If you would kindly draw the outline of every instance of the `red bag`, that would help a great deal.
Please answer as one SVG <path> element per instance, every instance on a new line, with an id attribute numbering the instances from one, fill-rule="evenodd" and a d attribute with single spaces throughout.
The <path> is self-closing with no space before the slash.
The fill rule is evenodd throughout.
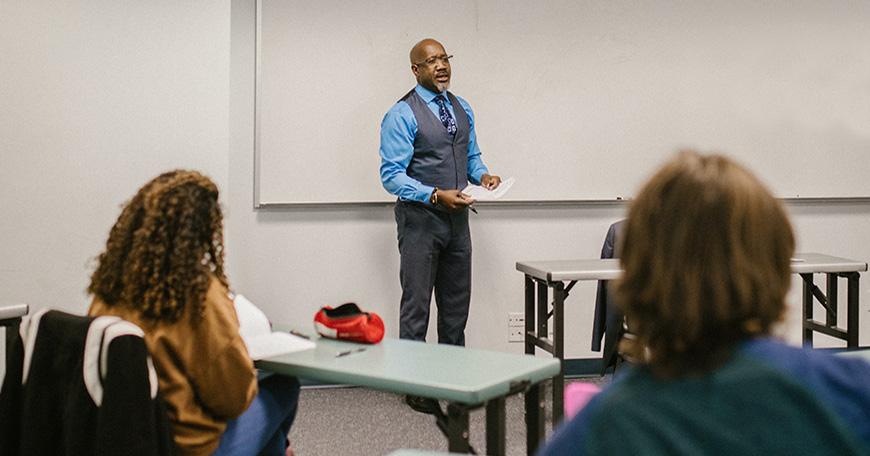
<path id="1" fill-rule="evenodd" d="M 383 338 L 385 330 L 382 319 L 376 314 L 372 312 L 364 312 L 354 303 L 346 303 L 336 308 L 326 306 L 320 309 L 314 316 L 314 323 L 315 329 L 321 336 L 336 339 L 372 344 L 380 342 Z"/>

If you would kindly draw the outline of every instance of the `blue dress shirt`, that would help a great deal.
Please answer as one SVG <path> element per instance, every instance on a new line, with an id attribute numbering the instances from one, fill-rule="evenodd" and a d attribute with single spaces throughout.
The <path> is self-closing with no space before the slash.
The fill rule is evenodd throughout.
<path id="1" fill-rule="evenodd" d="M 409 105 L 402 101 L 395 104 L 386 114 L 381 124 L 380 167 L 380 175 L 383 186 L 390 193 L 396 195 L 403 200 L 417 201 L 429 204 L 429 199 L 434 187 L 423 184 L 407 175 L 407 168 L 414 154 L 414 142 L 418 129 L 418 123 Z M 477 143 L 472 109 L 464 99 L 457 97 L 469 120 L 469 130 L 467 177 L 472 183 L 479 184 L 483 174 L 489 173 L 481 158 L 481 154 Z M 414 89 L 437 118 L 439 107 L 435 99 L 439 94 L 418 85 Z M 442 93 L 447 100 L 448 109 L 455 119 L 454 108 L 446 94 Z"/>

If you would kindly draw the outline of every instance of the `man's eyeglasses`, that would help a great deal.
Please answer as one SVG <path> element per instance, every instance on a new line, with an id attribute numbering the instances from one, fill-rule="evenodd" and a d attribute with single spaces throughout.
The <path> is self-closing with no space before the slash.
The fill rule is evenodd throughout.
<path id="1" fill-rule="evenodd" d="M 449 65 L 449 61 L 455 56 L 452 55 L 444 55 L 440 56 L 434 56 L 427 59 L 423 61 L 412 64 L 418 66 L 434 66 L 439 60 L 445 65 Z"/>

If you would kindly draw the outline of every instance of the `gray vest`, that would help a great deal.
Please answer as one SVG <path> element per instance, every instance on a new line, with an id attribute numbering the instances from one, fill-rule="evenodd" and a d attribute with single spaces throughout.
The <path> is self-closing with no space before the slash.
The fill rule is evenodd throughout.
<path id="1" fill-rule="evenodd" d="M 452 136 L 448 134 L 446 129 L 440 120 L 428 107 L 423 99 L 417 94 L 416 90 L 412 90 L 399 101 L 405 101 L 410 107 L 417 121 L 418 129 L 414 142 L 414 154 L 407 168 L 408 176 L 424 184 L 442 189 L 464 189 L 467 184 L 467 164 L 470 127 L 467 115 L 456 97 L 448 91 L 447 96 L 454 108 L 454 116 L 457 128 L 456 134 Z"/>

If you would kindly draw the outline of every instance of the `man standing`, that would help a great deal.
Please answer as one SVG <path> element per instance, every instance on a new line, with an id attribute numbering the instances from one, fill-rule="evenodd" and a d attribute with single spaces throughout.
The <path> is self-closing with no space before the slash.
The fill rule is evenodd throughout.
<path id="1" fill-rule="evenodd" d="M 398 197 L 395 209 L 400 257 L 400 279 L 402 290 L 400 313 L 400 339 L 425 340 L 428 326 L 431 296 L 434 288 L 438 317 L 438 343 L 464 345 L 471 290 L 471 241 L 468 222 L 468 208 L 475 200 L 461 192 L 469 181 L 493 190 L 502 182 L 499 176 L 490 175 L 480 156 L 475 134 L 473 113 L 468 103 L 447 91 L 451 76 L 450 56 L 438 41 L 425 39 L 415 45 L 410 52 L 411 69 L 418 84 L 388 111 L 381 124 L 380 175 L 384 188 Z M 434 413 L 437 401 L 409 396 L 405 399 L 413 409 L 426 413 Z"/>

